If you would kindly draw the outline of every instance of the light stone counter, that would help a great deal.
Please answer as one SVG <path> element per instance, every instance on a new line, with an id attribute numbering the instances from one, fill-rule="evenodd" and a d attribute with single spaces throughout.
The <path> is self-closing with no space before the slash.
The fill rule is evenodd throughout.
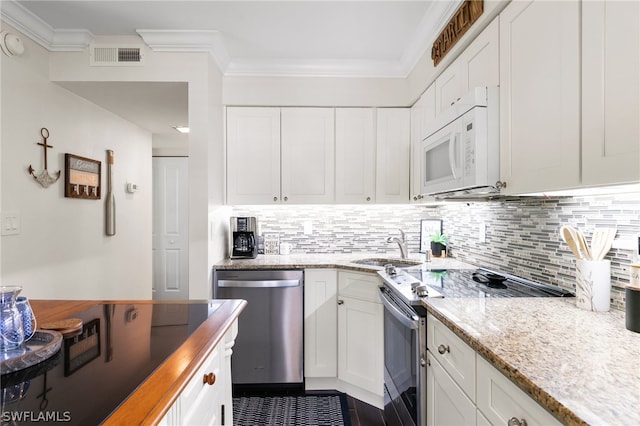
<path id="1" fill-rule="evenodd" d="M 538 298 L 450 299 L 429 299 L 426 303 L 428 310 L 533 398 L 565 424 L 617 425 L 640 425 L 640 334 L 625 329 L 624 311 L 597 313 L 575 308 L 575 299 Z"/>
<path id="2" fill-rule="evenodd" d="M 595 313 L 575 308 L 575 299 L 543 298 L 502 298 L 492 299 L 446 298 L 442 299 L 429 299 L 426 303 L 427 309 L 491 363 L 562 422 L 568 424 L 610 425 L 640 426 L 640 334 L 625 329 L 623 311 Z M 256 259 L 224 260 L 215 265 L 214 269 L 249 269 L 336 268 L 366 272 L 375 272 L 383 268 L 352 263 L 359 259 L 398 258 L 397 254 L 352 253 L 348 254 L 276 255 L 259 255 Z M 467 269 L 475 266 L 450 258 L 432 260 L 423 266 L 432 269 Z"/>
<path id="3" fill-rule="evenodd" d="M 354 261 L 365 259 L 392 259 L 401 260 L 396 252 L 392 253 L 360 253 L 338 254 L 303 254 L 281 255 L 259 255 L 254 259 L 225 259 L 213 265 L 213 269 L 294 269 L 317 268 L 339 268 L 364 272 L 375 272 L 384 268 L 354 263 Z M 450 258 L 434 258 L 431 262 L 423 263 L 425 268 L 434 269 L 474 269 L 475 266 Z M 424 255 L 414 254 L 409 256 L 409 260 L 422 261 Z"/>

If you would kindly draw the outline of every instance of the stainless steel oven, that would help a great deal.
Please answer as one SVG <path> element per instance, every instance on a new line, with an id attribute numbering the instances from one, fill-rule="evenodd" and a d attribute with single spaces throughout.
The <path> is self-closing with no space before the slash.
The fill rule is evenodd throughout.
<path id="1" fill-rule="evenodd" d="M 384 308 L 384 415 L 387 426 L 401 426 L 426 425 L 426 367 L 426 313 L 419 314 L 416 309 L 402 302 L 399 297 L 386 287 L 380 287 L 380 295 Z"/>

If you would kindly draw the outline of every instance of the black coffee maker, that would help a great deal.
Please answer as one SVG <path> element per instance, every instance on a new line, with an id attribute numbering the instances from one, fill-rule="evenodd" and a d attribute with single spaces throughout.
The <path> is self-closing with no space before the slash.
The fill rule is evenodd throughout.
<path id="1" fill-rule="evenodd" d="M 258 252 L 257 229 L 257 217 L 231 217 L 230 222 L 230 255 L 231 259 L 250 258 L 256 258 Z"/>

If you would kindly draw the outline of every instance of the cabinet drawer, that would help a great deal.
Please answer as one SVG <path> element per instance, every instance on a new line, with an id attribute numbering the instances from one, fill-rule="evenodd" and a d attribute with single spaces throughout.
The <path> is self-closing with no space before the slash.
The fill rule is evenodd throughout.
<path id="1" fill-rule="evenodd" d="M 529 396 L 479 355 L 477 359 L 478 389 L 477 407 L 492 425 L 504 425 L 512 418 L 526 421 L 527 426 L 543 425 L 548 426 L 561 424 L 560 422 Z"/>
<path id="2" fill-rule="evenodd" d="M 184 424 L 211 424 L 215 422 L 219 414 L 219 408 L 222 401 L 218 400 L 224 395 L 224 386 L 221 367 L 222 363 L 221 357 L 222 351 L 220 347 L 216 347 L 209 355 L 204 363 L 198 370 L 191 381 L 187 386 L 180 397 L 181 405 L 181 410 L 183 414 Z M 215 376 L 215 383 L 211 385 L 204 382 L 203 377 L 211 373 Z"/>
<path id="3" fill-rule="evenodd" d="M 451 377 L 474 403 L 476 399 L 475 395 L 476 385 L 476 356 L 475 351 L 437 319 L 429 314 L 427 321 L 427 347 L 438 361 Z"/>
<path id="4" fill-rule="evenodd" d="M 378 288 L 381 284 L 381 279 L 376 275 L 364 273 L 348 272 L 341 272 L 338 273 L 339 287 L 338 292 L 340 296 L 345 296 L 378 303 L 381 303 L 378 293 Z"/>
<path id="5" fill-rule="evenodd" d="M 452 379 L 442 366 L 436 359 L 434 355 L 428 351 L 427 390 L 427 396 L 428 400 L 427 409 L 427 426 L 451 425 L 468 426 L 476 426 L 476 406 Z"/>

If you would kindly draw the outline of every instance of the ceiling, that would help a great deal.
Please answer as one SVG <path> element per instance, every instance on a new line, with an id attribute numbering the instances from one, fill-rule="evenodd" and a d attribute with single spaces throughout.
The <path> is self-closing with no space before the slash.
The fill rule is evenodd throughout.
<path id="1" fill-rule="evenodd" d="M 162 45 L 164 50 L 187 51 L 210 51 L 225 75 L 285 75 L 406 77 L 435 38 L 442 26 L 458 7 L 460 0 L 314 1 L 308 0 L 270 1 L 146 0 L 140 1 L 58 0 L 3 0 L 1 5 L 2 19 L 18 29 L 51 51 L 83 51 L 95 37 L 118 35 L 139 36 L 152 48 Z M 139 125 L 155 134 L 164 130 L 170 117 L 169 111 L 178 112 L 186 102 L 186 86 L 172 85 L 160 88 L 157 83 L 67 83 L 66 87 L 93 102 Z M 170 125 L 184 124 L 186 109 L 181 116 L 175 116 Z"/>

